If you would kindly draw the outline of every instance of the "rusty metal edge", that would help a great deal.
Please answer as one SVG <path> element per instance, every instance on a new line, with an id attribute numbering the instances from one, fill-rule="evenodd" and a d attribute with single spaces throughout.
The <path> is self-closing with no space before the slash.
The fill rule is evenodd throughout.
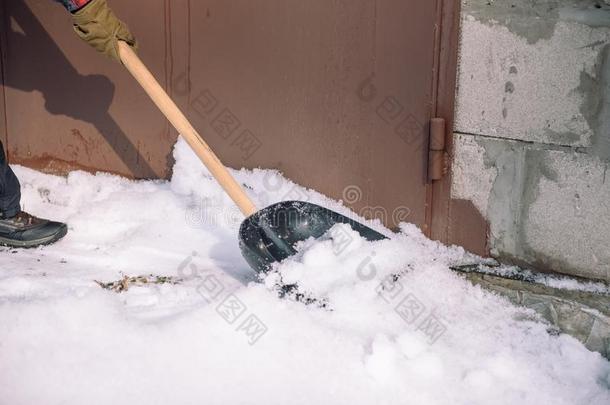
<path id="1" fill-rule="evenodd" d="M 460 0 L 437 0 L 437 29 L 439 33 L 439 47 L 436 51 L 438 55 L 438 66 L 436 66 L 436 86 L 433 93 L 434 104 L 433 109 L 434 116 L 445 118 L 446 149 L 451 150 L 451 137 L 450 133 L 453 126 L 453 110 L 455 90 L 448 94 L 448 89 L 455 89 L 457 74 L 457 50 L 459 33 Z M 442 187 L 446 184 L 451 185 L 451 171 L 443 179 L 429 184 L 429 209 L 430 215 L 429 222 L 429 236 L 444 243 L 448 243 L 449 211 L 449 204 L 450 194 Z"/>
<path id="2" fill-rule="evenodd" d="M 434 239 L 448 244 L 454 243 L 468 246 L 469 250 L 481 255 L 489 255 L 487 242 L 488 226 L 485 220 L 477 212 L 468 212 L 474 209 L 463 204 L 452 204 L 451 195 L 451 184 L 452 174 L 450 169 L 446 176 L 441 180 L 432 183 L 431 216 L 431 229 L 430 236 Z M 454 114 L 457 73 L 461 4 L 459 0 L 440 0 L 442 7 L 440 19 L 440 25 L 441 33 L 439 55 L 438 82 L 436 90 L 436 116 L 445 118 L 446 122 L 445 132 L 446 140 L 446 149 L 451 157 L 453 153 L 453 136 Z M 457 231 L 455 234 L 452 228 Z"/>
<path id="3" fill-rule="evenodd" d="M 433 42 L 433 50 L 431 94 L 432 96 L 430 107 L 430 115 L 428 118 L 428 138 L 426 143 L 429 150 L 430 136 L 430 128 L 429 124 L 431 119 L 438 116 L 438 100 L 439 80 L 441 64 L 442 35 L 443 11 L 443 2 L 446 0 L 435 0 L 435 14 Z M 424 163 L 426 168 L 424 182 L 425 180 L 425 207 L 423 233 L 428 237 L 432 237 L 433 229 L 432 230 L 434 211 L 433 213 L 434 203 L 434 191 L 432 182 L 429 179 L 428 171 L 429 165 L 429 154 L 425 154 Z"/>
<path id="4" fill-rule="evenodd" d="M 451 134 L 453 126 L 454 114 L 455 89 L 457 77 L 457 71 L 460 4 L 460 0 L 441 0 L 442 8 L 440 18 L 441 40 L 441 47 L 439 53 L 438 84 L 436 90 L 436 96 L 435 115 L 445 117 L 446 150 L 451 154 L 452 144 L 452 138 Z M 448 237 L 450 223 L 449 214 L 450 187 L 452 174 L 450 170 L 443 179 L 431 184 L 432 195 L 431 208 L 432 214 L 431 237 L 444 243 L 449 243 Z"/>

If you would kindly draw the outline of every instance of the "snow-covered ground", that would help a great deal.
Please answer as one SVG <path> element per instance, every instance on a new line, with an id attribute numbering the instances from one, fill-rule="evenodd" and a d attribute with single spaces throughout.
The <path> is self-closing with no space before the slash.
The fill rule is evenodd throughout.
<path id="1" fill-rule="evenodd" d="M 66 179 L 15 167 L 23 187 L 24 208 L 36 214 L 66 221 L 71 229 L 67 237 L 55 245 L 33 250 L 4 250 L 0 252 L 0 404 L 448 404 L 610 404 L 610 363 L 566 335 L 556 335 L 532 313 L 468 283 L 447 268 L 451 265 L 474 260 L 458 248 L 449 248 L 426 239 L 413 225 L 404 224 L 402 232 L 385 241 L 369 243 L 342 226 L 326 238 L 302 244 L 299 254 L 281 265 L 261 284 L 240 256 L 236 233 L 242 218 L 182 140 L 176 145 L 176 165 L 172 182 L 135 182 L 111 175 L 74 172 Z M 348 209 L 312 191 L 302 189 L 272 171 L 235 171 L 260 207 L 287 198 L 307 199 L 345 213 Z M 119 293 L 102 289 L 94 280 L 106 282 L 144 274 L 165 275 L 183 279 L 179 284 L 137 285 Z M 273 287 L 280 275 L 285 282 L 296 282 L 313 296 L 326 298 L 327 306 L 307 305 L 278 297 Z M 394 273 L 402 276 L 394 283 Z"/>

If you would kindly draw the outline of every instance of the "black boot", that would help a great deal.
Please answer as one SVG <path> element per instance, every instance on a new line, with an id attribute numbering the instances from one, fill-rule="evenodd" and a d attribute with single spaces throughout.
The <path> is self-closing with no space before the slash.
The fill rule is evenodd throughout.
<path id="1" fill-rule="evenodd" d="M 38 218 L 31 215 L 25 212 L 21 211 L 11 218 L 4 218 L 0 217 L 0 245 L 16 248 L 30 248 L 53 243 L 64 237 L 67 233 L 67 227 L 65 224 Z"/>

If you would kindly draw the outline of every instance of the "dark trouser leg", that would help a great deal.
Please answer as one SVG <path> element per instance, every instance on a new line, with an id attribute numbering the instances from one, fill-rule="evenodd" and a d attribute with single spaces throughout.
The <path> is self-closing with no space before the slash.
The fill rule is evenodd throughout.
<path id="1" fill-rule="evenodd" d="M 0 144 L 0 217 L 5 218 L 10 218 L 16 215 L 20 210 L 20 200 L 21 196 L 20 189 L 20 184 L 16 176 L 8 164 L 1 141 Z"/>

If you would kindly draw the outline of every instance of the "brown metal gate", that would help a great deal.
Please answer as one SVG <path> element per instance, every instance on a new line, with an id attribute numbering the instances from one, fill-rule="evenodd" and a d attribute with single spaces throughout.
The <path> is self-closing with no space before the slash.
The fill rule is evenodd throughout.
<path id="1" fill-rule="evenodd" d="M 297 182 L 347 202 L 366 216 L 379 218 L 392 227 L 403 219 L 414 223 L 441 240 L 448 241 L 448 180 L 432 185 L 426 181 L 429 118 L 440 114 L 452 123 L 458 2 L 453 0 L 306 0 L 134 0 L 127 2 L 109 0 L 116 12 L 125 20 L 139 39 L 141 57 L 228 166 L 277 168 Z M 72 34 L 68 13 L 50 0 L 3 0 L 1 40 L 4 90 L 2 135 L 11 161 L 56 172 L 77 168 L 109 171 L 139 178 L 167 177 L 171 169 L 171 147 L 177 136 L 123 68 L 97 55 Z"/>

